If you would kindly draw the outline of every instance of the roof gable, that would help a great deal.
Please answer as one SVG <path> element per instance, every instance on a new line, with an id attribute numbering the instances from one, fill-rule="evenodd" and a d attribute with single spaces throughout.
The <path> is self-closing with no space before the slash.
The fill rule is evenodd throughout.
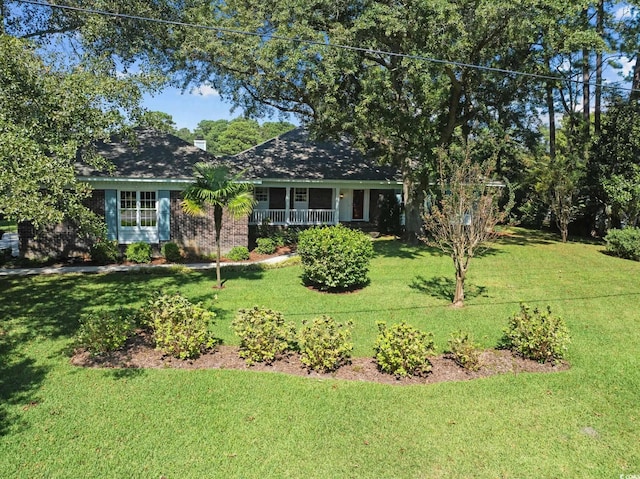
<path id="1" fill-rule="evenodd" d="M 111 162 L 114 166 L 113 172 L 97 170 L 85 164 L 77 163 L 76 170 L 79 176 L 84 177 L 143 179 L 193 179 L 193 166 L 199 162 L 213 162 L 217 160 L 215 156 L 173 135 L 150 129 L 135 129 L 138 144 L 133 144 L 128 140 L 114 139 L 110 142 L 97 145 L 97 153 Z"/>
<path id="2" fill-rule="evenodd" d="M 309 132 L 301 127 L 283 134 L 273 139 L 245 151 L 229 159 L 230 163 L 237 168 L 246 170 L 245 178 L 250 179 L 299 180 L 338 180 L 361 181 L 383 181 L 396 182 L 400 180 L 398 169 L 388 166 L 379 165 L 374 157 L 364 155 L 352 145 L 346 136 L 337 141 L 317 141 L 309 139 Z"/>

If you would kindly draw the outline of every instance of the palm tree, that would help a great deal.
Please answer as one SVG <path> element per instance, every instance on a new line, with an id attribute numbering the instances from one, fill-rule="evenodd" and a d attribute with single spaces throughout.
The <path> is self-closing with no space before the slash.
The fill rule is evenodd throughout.
<path id="1" fill-rule="evenodd" d="M 222 227 L 223 212 L 225 208 L 233 217 L 238 218 L 250 214 L 255 203 L 252 193 L 253 186 L 239 181 L 244 172 L 232 175 L 228 166 L 205 163 L 198 163 L 194 167 L 196 181 L 187 187 L 184 193 L 182 204 L 183 212 L 193 216 L 204 216 L 207 206 L 213 207 L 216 248 L 216 260 L 217 288 L 222 289 L 220 269 L 220 235 Z"/>

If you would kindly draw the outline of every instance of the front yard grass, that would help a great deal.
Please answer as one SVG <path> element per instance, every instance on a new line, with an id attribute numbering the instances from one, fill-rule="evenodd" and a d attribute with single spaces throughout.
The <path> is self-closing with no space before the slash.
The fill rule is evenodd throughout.
<path id="1" fill-rule="evenodd" d="M 640 310 L 640 263 L 602 255 L 603 246 L 576 242 L 561 244 L 554 236 L 517 229 L 482 256 L 471 261 L 465 309 L 449 308 L 453 268 L 450 259 L 429 248 L 405 246 L 394 241 L 377 241 L 368 287 L 352 294 L 320 294 L 301 285 L 299 266 L 260 271 L 223 271 L 227 286 L 219 292 L 212 289 L 216 271 L 7 278 L 0 279 L 0 473 L 1 477 L 156 477 L 177 478 L 220 477 L 409 477 L 598 478 L 640 474 Z M 298 323 L 327 313 L 339 321 L 353 320 L 354 356 L 372 356 L 377 321 L 406 322 L 434 333 L 437 350 L 444 351 L 451 331 L 468 330 L 483 347 L 494 347 L 520 301 L 550 309 L 565 318 L 573 339 L 567 357 L 572 369 L 561 373 L 506 375 L 465 382 L 406 387 L 225 370 L 107 370 L 72 367 L 66 354 L 81 313 L 97 309 L 137 306 L 157 289 L 180 293 L 217 311 L 218 319 L 213 331 L 228 344 L 238 344 L 230 328 L 236 310 L 257 305 L 282 311 L 286 319 Z"/>

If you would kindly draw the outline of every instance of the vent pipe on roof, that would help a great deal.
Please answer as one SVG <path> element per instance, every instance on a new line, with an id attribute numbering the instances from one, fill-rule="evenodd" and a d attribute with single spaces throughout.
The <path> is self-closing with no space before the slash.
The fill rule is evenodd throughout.
<path id="1" fill-rule="evenodd" d="M 201 140 L 197 139 L 195 140 L 194 141 L 194 146 L 203 150 L 206 151 L 206 140 Z"/>

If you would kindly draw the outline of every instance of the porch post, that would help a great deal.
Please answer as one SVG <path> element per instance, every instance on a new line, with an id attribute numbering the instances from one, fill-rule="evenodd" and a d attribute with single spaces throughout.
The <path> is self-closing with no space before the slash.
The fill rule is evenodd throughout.
<path id="1" fill-rule="evenodd" d="M 290 186 L 286 186 L 285 203 L 285 224 L 288 225 L 290 224 Z"/>
<path id="2" fill-rule="evenodd" d="M 340 187 L 336 187 L 338 188 L 334 188 L 334 195 L 335 199 L 334 204 L 334 223 L 336 226 L 339 222 L 339 217 L 340 195 Z"/>

